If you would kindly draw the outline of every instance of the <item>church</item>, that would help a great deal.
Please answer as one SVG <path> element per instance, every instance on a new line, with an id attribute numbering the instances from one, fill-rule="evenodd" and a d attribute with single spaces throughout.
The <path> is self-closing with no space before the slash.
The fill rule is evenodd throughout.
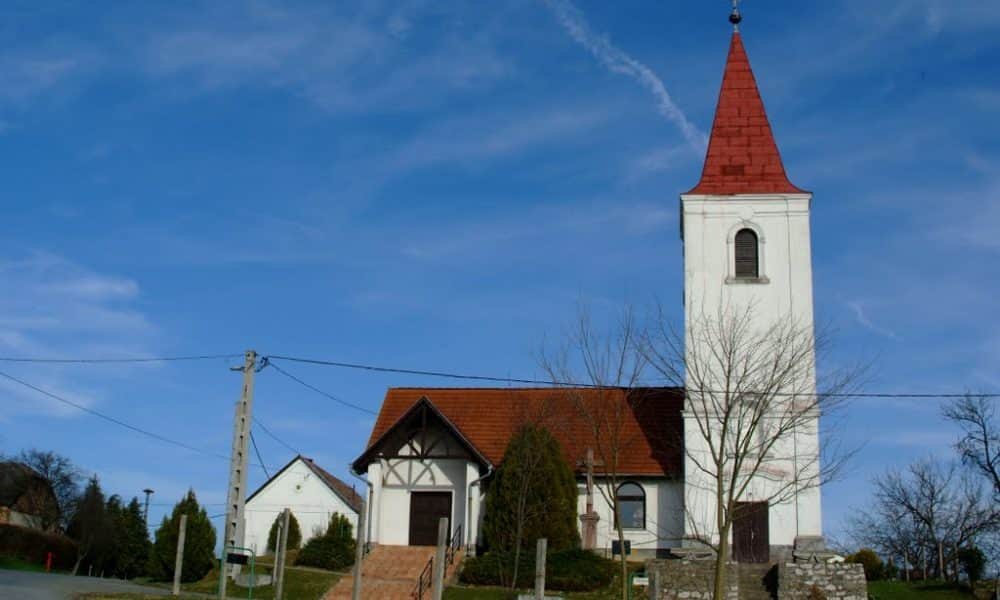
<path id="1" fill-rule="evenodd" d="M 690 376 L 686 387 L 601 390 L 554 388 L 389 388 L 365 450 L 351 465 L 369 481 L 366 538 L 374 545 L 428 546 L 436 543 L 439 518 L 447 517 L 456 542 L 471 551 L 482 544 L 481 517 L 489 483 L 500 463 L 508 441 L 522 423 L 541 421 L 557 439 L 567 463 L 577 470 L 581 535 L 585 547 L 610 555 L 617 545 L 616 518 L 604 496 L 593 492 L 590 482 L 607 482 L 608 470 L 594 455 L 586 423 L 569 397 L 583 398 L 624 414 L 621 426 L 631 445 L 615 461 L 615 491 L 628 551 L 635 558 L 683 554 L 685 548 L 696 548 L 706 532 L 715 532 L 715 495 L 694 462 L 706 443 L 697 433 L 697 411 L 693 406 Z M 705 306 L 757 306 L 755 318 L 762 321 L 790 316 L 813 332 L 813 307 L 810 226 L 811 194 L 793 185 L 787 175 L 738 29 L 732 37 L 701 179 L 693 189 L 680 195 L 686 325 L 698 318 Z M 797 490 L 776 502 L 753 502 L 753 495 L 765 482 L 738 500 L 758 507 L 737 517 L 731 530 L 735 561 L 766 562 L 823 542 L 820 496 L 818 488 Z M 806 427 L 794 433 L 795 459 L 818 462 L 819 412 Z M 815 375 L 811 369 L 802 386 L 815 396 Z"/>

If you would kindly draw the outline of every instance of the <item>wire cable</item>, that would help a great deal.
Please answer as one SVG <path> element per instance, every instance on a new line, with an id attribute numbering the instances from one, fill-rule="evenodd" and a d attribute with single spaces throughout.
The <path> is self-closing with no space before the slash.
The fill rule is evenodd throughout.
<path id="1" fill-rule="evenodd" d="M 252 430 L 251 429 L 249 436 L 251 444 L 252 445 L 261 467 L 264 471 L 266 477 L 269 481 L 270 476 L 262 458 L 258 447 L 255 440 Z"/>
<path id="2" fill-rule="evenodd" d="M 136 426 L 111 416 L 84 406 L 18 378 L 4 372 L 0 371 L 0 377 L 4 378 L 52 399 L 119 426 L 161 442 L 185 449 L 194 452 L 226 461 L 230 461 L 231 457 L 201 449 Z M 262 462 L 255 466 L 264 466 Z"/>
<path id="3" fill-rule="evenodd" d="M 254 424 L 260 427 L 267 435 L 290 451 L 296 455 L 302 455 L 301 452 L 277 436 L 259 420 L 255 417 L 253 417 Z"/>
<path id="4" fill-rule="evenodd" d="M 376 411 L 345 401 L 314 386 L 293 375 L 272 362 L 268 362 L 267 364 L 283 375 L 318 394 L 319 394 L 340 404 L 371 415 L 377 415 Z M 265 360 L 272 358 L 278 357 L 266 357 Z"/>
<path id="5" fill-rule="evenodd" d="M 77 364 L 103 364 L 126 363 L 173 362 L 223 359 L 230 359 L 242 357 L 244 353 L 234 353 L 232 354 L 198 355 L 159 357 L 109 358 L 49 358 L 27 357 L 0 357 L 0 362 L 19 363 Z"/>
<path id="6" fill-rule="evenodd" d="M 213 453 L 135 426 L 62 397 L 4 372 L 0 372 L 0 376 L 50 398 L 119 426 L 123 427 L 150 438 L 194 452 L 211 456 L 228 461 L 229 457 Z"/>
<path id="7" fill-rule="evenodd" d="M 554 386 L 587 387 L 592 388 L 609 387 L 613 386 L 601 386 L 594 384 L 586 384 L 545 380 L 539 380 L 464 374 L 449 372 L 408 369 L 351 363 L 292 357 L 277 355 L 266 356 L 266 360 L 284 360 L 303 363 L 371 371 L 426 376 L 464 380 L 485 381 L 500 383 L 515 383 L 535 385 Z"/>
<path id="8" fill-rule="evenodd" d="M 468 374 L 440 371 L 421 370 L 342 362 L 277 355 L 265 356 L 266 361 L 280 360 L 349 369 L 444 378 L 460 380 L 485 381 L 499 383 L 514 383 L 552 387 L 568 387 L 602 389 L 624 389 L 617 386 L 561 381 L 529 379 Z M 815 395 L 830 398 L 860 398 L 883 399 L 899 398 L 908 399 L 940 399 L 971 398 L 994 399 L 1000 398 L 1000 393 L 885 393 L 867 392 L 845 393 L 827 393 L 819 392 Z M 787 396 L 791 397 L 808 396 L 813 394 L 789 392 L 768 392 L 773 396 Z M 709 393 L 726 393 L 718 390 L 699 390 L 687 389 L 688 392 Z M 335 398 L 333 399 L 343 404 L 368 411 Z M 288 375 L 271 361 L 271 366 Z"/>

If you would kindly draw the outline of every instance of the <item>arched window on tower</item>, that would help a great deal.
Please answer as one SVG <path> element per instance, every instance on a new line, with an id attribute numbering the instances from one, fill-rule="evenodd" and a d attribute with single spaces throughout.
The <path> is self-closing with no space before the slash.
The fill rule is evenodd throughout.
<path id="1" fill-rule="evenodd" d="M 617 503 L 620 523 L 623 529 L 645 529 L 645 494 L 643 489 L 639 484 L 632 482 L 625 482 L 617 488 Z"/>
<path id="2" fill-rule="evenodd" d="M 752 229 L 742 229 L 735 235 L 735 277 L 742 279 L 754 279 L 759 277 L 759 247 L 757 234 Z"/>

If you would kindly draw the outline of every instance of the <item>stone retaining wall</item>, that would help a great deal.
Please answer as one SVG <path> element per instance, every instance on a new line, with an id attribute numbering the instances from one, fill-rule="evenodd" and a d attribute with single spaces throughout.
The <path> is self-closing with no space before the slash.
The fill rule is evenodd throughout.
<path id="1" fill-rule="evenodd" d="M 867 600 L 867 586 L 862 565 L 857 564 L 835 563 L 785 563 L 778 566 L 777 581 L 767 584 L 773 593 L 776 584 L 777 600 Z M 714 566 L 714 561 L 656 560 L 646 562 L 646 570 L 650 580 L 648 591 L 651 600 L 711 600 Z M 741 565 L 732 562 L 727 567 L 727 600 L 740 600 L 741 570 L 752 576 L 743 578 L 747 581 L 758 581 L 761 569 L 767 567 L 763 565 Z M 759 597 L 762 588 L 754 584 L 752 589 L 743 590 L 744 597 Z"/>
<path id="2" fill-rule="evenodd" d="M 867 585 L 862 565 L 843 563 L 786 563 L 779 566 L 778 583 L 778 600 L 867 600 Z"/>
<path id="3" fill-rule="evenodd" d="M 649 597 L 655 600 L 711 600 L 714 577 L 714 561 L 665 560 L 647 561 L 646 566 L 647 574 L 650 578 Z M 738 565 L 731 562 L 727 567 L 727 585 L 729 589 L 726 600 L 739 600 Z"/>

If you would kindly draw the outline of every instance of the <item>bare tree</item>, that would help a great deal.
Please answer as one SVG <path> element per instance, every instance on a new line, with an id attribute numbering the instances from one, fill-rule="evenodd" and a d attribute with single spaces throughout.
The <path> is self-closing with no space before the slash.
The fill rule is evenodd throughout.
<path id="1" fill-rule="evenodd" d="M 965 464 L 972 466 L 983 474 L 991 483 L 994 496 L 1000 499 L 1000 418 L 996 404 L 983 396 L 970 395 L 954 401 L 945 407 L 943 413 L 946 418 L 959 426 L 962 430 L 963 435 L 957 443 L 956 448 Z"/>
<path id="2" fill-rule="evenodd" d="M 56 518 L 63 528 L 67 527 L 70 519 L 74 512 L 80 496 L 80 485 L 83 475 L 70 459 L 54 452 L 35 449 L 22 450 L 15 460 L 30 467 L 48 481 L 51 486 L 58 504 L 58 514 Z"/>
<path id="3" fill-rule="evenodd" d="M 595 487 L 615 517 L 614 525 L 621 552 L 621 598 L 628 599 L 628 570 L 624 535 L 617 491 L 622 482 L 620 469 L 623 459 L 639 444 L 642 435 L 629 425 L 636 419 L 636 412 L 642 410 L 642 396 L 636 391 L 647 363 L 638 349 L 640 332 L 633 309 L 627 305 L 610 332 L 603 332 L 596 329 L 587 310 L 581 307 L 577 320 L 564 345 L 554 353 L 543 350 L 540 362 L 553 382 L 577 382 L 585 385 L 562 387 L 559 392 L 569 398 L 589 430 L 586 443 L 593 450 L 596 466 Z"/>
<path id="4" fill-rule="evenodd" d="M 875 479 L 876 512 L 897 518 L 900 522 L 913 524 L 917 543 L 929 554 L 935 557 L 937 577 L 947 577 L 946 564 L 954 562 L 957 549 L 975 545 L 981 540 L 997 532 L 1000 527 L 1000 509 L 988 498 L 984 498 L 983 488 L 966 475 L 960 475 L 954 464 L 942 464 L 929 459 L 913 462 L 905 471 L 891 470 Z"/>
<path id="5" fill-rule="evenodd" d="M 911 567 L 916 565 L 916 561 L 922 554 L 921 540 L 922 536 L 918 523 L 902 508 L 894 504 L 878 502 L 875 506 L 869 509 L 856 511 L 848 522 L 848 529 L 853 539 L 862 545 L 871 547 L 885 557 L 899 557 L 905 580 L 910 581 Z"/>
<path id="6" fill-rule="evenodd" d="M 857 384 L 862 370 L 827 371 L 822 395 L 817 393 L 816 369 L 817 355 L 825 350 L 827 342 L 789 316 L 769 322 L 755 314 L 753 305 L 741 310 L 722 306 L 713 314 L 689 320 L 682 332 L 669 321 L 662 308 L 645 332 L 640 345 L 641 354 L 652 370 L 668 381 L 685 387 L 684 454 L 686 458 L 685 487 L 695 497 L 686 499 L 688 525 L 701 541 L 715 549 L 713 598 L 725 598 L 726 564 L 730 556 L 730 538 L 741 503 L 752 495 L 754 501 L 771 506 L 795 501 L 806 492 L 819 493 L 816 488 L 840 472 L 851 453 L 822 453 L 818 445 L 818 418 L 841 405 L 849 388 Z M 715 513 L 696 514 L 695 507 L 712 505 Z"/>

